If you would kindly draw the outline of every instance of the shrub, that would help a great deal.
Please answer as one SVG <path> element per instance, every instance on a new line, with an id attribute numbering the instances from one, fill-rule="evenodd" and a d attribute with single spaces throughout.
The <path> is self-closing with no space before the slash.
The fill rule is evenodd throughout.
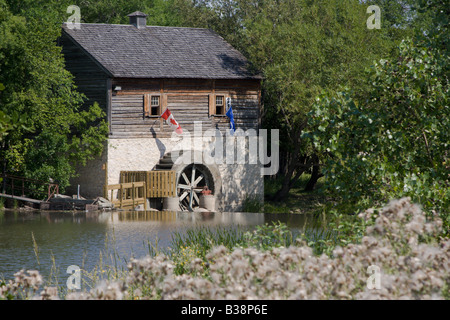
<path id="1" fill-rule="evenodd" d="M 373 66 L 370 79 L 372 88 L 365 97 L 357 97 L 348 91 L 332 95 L 323 94 L 317 101 L 310 114 L 309 120 L 310 132 L 304 133 L 304 138 L 310 138 L 314 145 L 322 154 L 327 156 L 323 169 L 328 194 L 335 195 L 343 202 L 367 208 L 380 205 L 392 199 L 410 197 L 430 214 L 433 210 L 439 213 L 447 227 L 443 230 L 448 236 L 450 199 L 450 151 L 450 110 L 448 102 L 449 80 L 444 67 L 447 63 L 448 56 L 443 55 L 435 48 L 405 39 L 399 47 L 399 57 L 393 61 L 382 60 Z"/>
<path id="2" fill-rule="evenodd" d="M 258 213 L 263 212 L 264 205 L 261 201 L 261 200 L 255 197 L 253 197 L 247 196 L 244 201 L 243 204 L 243 212 L 245 212 Z"/>

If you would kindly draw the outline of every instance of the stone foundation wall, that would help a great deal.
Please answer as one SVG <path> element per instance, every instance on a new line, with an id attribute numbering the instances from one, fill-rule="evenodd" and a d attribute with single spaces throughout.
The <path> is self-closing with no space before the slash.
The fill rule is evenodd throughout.
<path id="1" fill-rule="evenodd" d="M 120 175 L 121 171 L 152 171 L 159 161 L 166 153 L 171 151 L 176 144 L 177 143 L 170 140 L 172 139 L 164 139 L 144 138 L 142 139 L 110 139 L 108 143 L 108 184 L 116 184 L 120 183 Z"/>
<path id="2" fill-rule="evenodd" d="M 237 212 L 242 211 L 242 205 L 245 199 L 248 197 L 252 199 L 256 199 L 263 203 L 264 199 L 264 180 L 261 174 L 261 165 L 236 165 L 221 165 L 219 168 L 222 178 L 222 195 L 220 205 L 222 211 L 229 212 Z"/>
<path id="3" fill-rule="evenodd" d="M 152 171 L 164 155 L 180 148 L 180 143 L 186 143 L 181 138 L 169 139 L 141 138 L 143 139 L 109 139 L 102 158 L 91 162 L 86 167 L 79 170 L 80 177 L 73 180 L 73 186 L 70 192 L 76 191 L 76 186 L 80 184 L 83 197 L 92 198 L 103 196 L 103 189 L 106 171 L 102 169 L 102 165 L 107 163 L 107 180 L 109 185 L 120 183 L 120 171 Z M 214 166 L 214 171 L 220 175 L 221 183 L 221 190 L 216 190 L 219 211 L 241 211 L 243 202 L 248 197 L 259 199 L 262 203 L 264 192 L 264 180 L 261 174 L 261 165 L 257 164 L 208 164 L 209 167 Z M 203 150 L 212 140 L 202 138 L 191 140 L 191 146 L 183 145 L 183 148 L 190 148 L 203 154 Z"/>
<path id="4" fill-rule="evenodd" d="M 100 196 L 103 196 L 104 192 L 103 188 L 106 180 L 106 170 L 103 169 L 107 161 L 107 149 L 105 145 L 104 151 L 101 157 L 97 159 L 89 161 L 86 166 L 79 166 L 76 171 L 78 173 L 78 177 L 72 179 L 70 187 L 66 188 L 66 195 L 77 195 L 78 184 L 80 186 L 80 195 L 85 198 L 94 199 Z"/>

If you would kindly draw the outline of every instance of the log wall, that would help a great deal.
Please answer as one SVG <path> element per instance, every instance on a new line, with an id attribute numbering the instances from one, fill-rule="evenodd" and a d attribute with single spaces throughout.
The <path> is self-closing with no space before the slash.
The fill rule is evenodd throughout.
<path id="1" fill-rule="evenodd" d="M 85 108 L 97 101 L 106 113 L 108 106 L 108 76 L 102 68 L 96 63 L 77 45 L 66 35 L 63 33 L 62 37 L 59 39 L 59 43 L 62 47 L 62 53 L 65 57 L 66 69 L 74 75 L 75 79 L 75 83 L 78 88 L 77 90 L 85 94 L 87 98 L 84 104 Z"/>
<path id="2" fill-rule="evenodd" d="M 231 97 L 236 127 L 243 130 L 252 129 L 258 129 L 260 116 L 260 82 L 256 80 L 204 80 L 182 79 L 177 80 L 129 79 L 112 79 L 112 89 L 120 87 L 118 91 L 112 90 L 110 121 L 111 129 L 111 138 L 127 139 L 134 138 L 170 138 L 173 130 L 158 116 L 148 117 L 148 108 L 146 109 L 146 95 L 160 96 L 161 114 L 168 108 L 184 130 L 188 130 L 192 134 L 194 130 L 194 121 L 201 121 L 203 130 L 218 129 L 224 133 L 230 126 L 228 117 L 214 115 L 215 101 L 216 95 L 224 96 L 224 102 L 227 97 Z"/>
<path id="3" fill-rule="evenodd" d="M 260 124 L 261 92 L 259 80 L 213 80 L 191 79 L 147 79 L 125 78 L 112 78 L 108 71 L 96 62 L 65 33 L 59 40 L 66 63 L 66 69 L 75 76 L 75 82 L 79 91 L 85 94 L 88 99 L 83 106 L 87 107 L 97 101 L 104 111 L 105 109 L 110 128 L 110 138 L 115 139 L 146 138 L 170 138 L 172 134 L 171 128 L 158 116 L 148 116 L 149 109 L 149 95 L 156 95 L 160 97 L 161 115 L 168 107 L 183 129 L 194 133 L 194 121 L 201 121 L 203 130 L 218 129 L 223 133 L 229 129 L 229 117 L 214 115 L 216 95 L 224 96 L 224 103 L 227 97 L 231 97 L 236 127 L 243 130 L 258 129 Z M 114 90 L 119 86 L 121 90 Z"/>

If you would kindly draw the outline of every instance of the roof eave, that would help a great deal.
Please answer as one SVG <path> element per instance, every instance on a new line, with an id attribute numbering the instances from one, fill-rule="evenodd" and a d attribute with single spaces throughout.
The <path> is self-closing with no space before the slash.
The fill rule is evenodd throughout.
<path id="1" fill-rule="evenodd" d="M 117 74 L 112 78 L 119 78 L 142 79 L 189 79 L 212 80 L 261 80 L 265 79 L 261 76 L 236 77 L 228 77 L 230 76 L 218 77 L 196 76 L 163 76 L 141 75 L 119 74 Z"/>

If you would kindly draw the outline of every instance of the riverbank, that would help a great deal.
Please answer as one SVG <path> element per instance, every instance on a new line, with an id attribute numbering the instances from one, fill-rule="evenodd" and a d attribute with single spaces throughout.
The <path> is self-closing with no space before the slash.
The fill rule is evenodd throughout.
<path id="1" fill-rule="evenodd" d="M 52 273 L 56 273 L 63 284 L 67 278 L 66 269 L 72 265 L 77 265 L 90 274 L 95 269 L 100 270 L 100 261 L 114 269 L 118 266 L 125 268 L 131 257 L 143 258 L 156 248 L 160 253 L 171 248 L 175 252 L 177 248 L 194 246 L 197 242 L 203 244 L 209 243 L 210 235 L 226 229 L 223 238 L 234 241 L 238 229 L 252 230 L 256 227 L 280 221 L 296 234 L 305 228 L 312 231 L 316 230 L 312 217 L 297 215 L 250 213 L 157 212 L 118 211 L 90 212 L 73 211 L 65 212 L 39 212 L 11 211 L 7 210 L 0 214 L 0 279 L 14 279 L 14 274 L 21 269 L 28 270 L 39 270 L 46 282 Z M 175 246 L 171 243 L 173 236 L 191 234 L 190 240 L 182 243 L 178 240 Z M 191 249 L 179 249 L 187 254 Z M 111 261 L 110 256 L 114 257 L 115 261 Z"/>
<path id="2" fill-rule="evenodd" d="M 193 299 L 198 300 L 235 299 L 239 300 L 252 299 L 264 300 L 273 299 L 450 299 L 450 239 L 438 237 L 442 231 L 442 220 L 436 216 L 430 218 L 416 205 L 411 203 L 410 199 L 401 199 L 390 203 L 380 210 L 368 210 L 359 214 L 357 218 L 365 226 L 360 241 L 345 244 L 336 242 L 328 254 L 318 254 L 314 248 L 314 243 L 307 243 L 303 237 L 292 240 L 282 225 L 264 226 L 242 236 L 231 236 L 238 242 L 228 243 L 222 237 L 218 242 L 200 241 L 208 238 L 207 232 L 190 242 L 185 238 L 177 244 L 171 254 L 156 251 L 147 258 L 129 260 L 127 271 L 118 278 L 98 284 L 90 290 L 66 293 L 64 299 Z M 17 288 L 30 290 L 32 294 L 25 298 L 50 299 L 58 298 L 56 288 L 41 288 L 42 280 L 36 272 L 20 272 L 12 283 L 3 285 L 2 290 L 3 297 L 17 297 Z M 209 243 L 210 247 L 202 253 L 205 243 Z M 33 283 L 33 287 L 26 287 L 26 283 Z"/>

